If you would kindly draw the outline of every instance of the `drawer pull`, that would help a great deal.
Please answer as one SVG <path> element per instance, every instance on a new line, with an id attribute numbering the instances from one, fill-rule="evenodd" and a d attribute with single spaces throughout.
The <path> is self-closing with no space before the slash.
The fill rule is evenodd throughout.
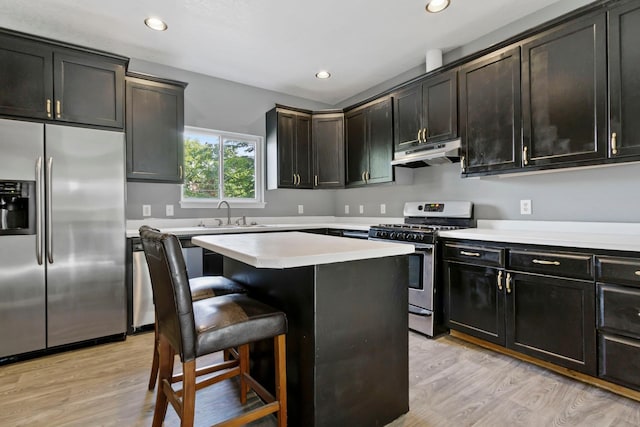
<path id="1" fill-rule="evenodd" d="M 533 259 L 532 263 L 543 265 L 550 265 L 559 266 L 561 262 L 557 261 L 549 261 L 545 260 Z"/>
<path id="2" fill-rule="evenodd" d="M 635 271 L 635 275 L 638 276 L 640 276 L 640 269 L 639 271 Z"/>
<path id="3" fill-rule="evenodd" d="M 461 249 L 460 253 L 461 255 L 477 257 L 480 257 L 481 254 L 476 252 L 473 252 L 463 251 Z"/>

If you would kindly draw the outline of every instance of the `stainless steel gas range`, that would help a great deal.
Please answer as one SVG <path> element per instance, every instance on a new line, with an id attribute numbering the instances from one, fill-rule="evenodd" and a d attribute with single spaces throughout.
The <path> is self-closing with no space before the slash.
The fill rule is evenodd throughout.
<path id="1" fill-rule="evenodd" d="M 409 292 L 409 328 L 426 335 L 432 337 L 445 330 L 443 325 L 442 300 L 443 290 L 438 278 L 436 266 L 437 239 L 438 231 L 471 227 L 475 227 L 475 221 L 473 217 L 473 206 L 472 202 L 454 201 L 435 202 L 431 201 L 405 203 L 404 210 L 405 224 L 383 224 L 371 227 L 369 231 L 369 239 L 374 240 L 404 242 L 414 244 L 416 253 L 410 255 Z"/>

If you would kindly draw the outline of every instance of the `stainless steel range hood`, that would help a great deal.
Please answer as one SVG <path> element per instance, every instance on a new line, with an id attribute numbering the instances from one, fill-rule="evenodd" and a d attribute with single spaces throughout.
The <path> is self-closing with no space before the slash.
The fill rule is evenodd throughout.
<path id="1" fill-rule="evenodd" d="M 425 145 L 415 149 L 402 152 L 396 152 L 392 161 L 390 165 L 403 167 L 414 168 L 452 163 L 460 160 L 460 153 L 461 141 L 459 139 L 450 141 Z"/>

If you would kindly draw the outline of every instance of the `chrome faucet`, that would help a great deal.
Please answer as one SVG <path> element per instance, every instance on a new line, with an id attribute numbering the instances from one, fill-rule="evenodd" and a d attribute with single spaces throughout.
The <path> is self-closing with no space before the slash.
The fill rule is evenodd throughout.
<path id="1" fill-rule="evenodd" d="M 226 204 L 227 208 L 227 225 L 232 225 L 231 220 L 230 210 L 230 206 L 228 202 L 224 200 L 222 200 L 218 203 L 217 208 L 217 209 L 221 209 L 219 208 L 223 205 L 221 204 Z"/>

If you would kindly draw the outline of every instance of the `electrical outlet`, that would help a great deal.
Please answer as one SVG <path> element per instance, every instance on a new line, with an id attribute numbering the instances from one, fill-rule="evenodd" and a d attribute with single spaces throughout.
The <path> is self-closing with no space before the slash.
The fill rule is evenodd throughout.
<path id="1" fill-rule="evenodd" d="M 363 205 L 359 205 L 359 213 L 362 214 L 364 213 L 364 207 Z"/>
<path id="2" fill-rule="evenodd" d="M 142 205 L 142 214 L 144 217 L 148 217 L 151 216 L 151 205 Z"/>
<path id="3" fill-rule="evenodd" d="M 351 213 L 350 212 L 350 208 L 349 205 L 345 205 L 344 209 L 344 213 L 347 214 Z"/>
<path id="4" fill-rule="evenodd" d="M 380 213 L 382 214 L 386 214 L 386 204 L 382 203 L 384 204 L 380 204 Z"/>
<path id="5" fill-rule="evenodd" d="M 166 216 L 174 216 L 174 205 L 172 204 L 167 204 L 166 207 Z"/>
<path id="6" fill-rule="evenodd" d="M 520 200 L 520 211 L 521 215 L 531 215 L 532 213 L 532 201 L 530 200 Z"/>
<path id="7" fill-rule="evenodd" d="M 304 206 L 302 205 L 298 205 L 298 214 L 303 214 L 304 212 Z"/>

